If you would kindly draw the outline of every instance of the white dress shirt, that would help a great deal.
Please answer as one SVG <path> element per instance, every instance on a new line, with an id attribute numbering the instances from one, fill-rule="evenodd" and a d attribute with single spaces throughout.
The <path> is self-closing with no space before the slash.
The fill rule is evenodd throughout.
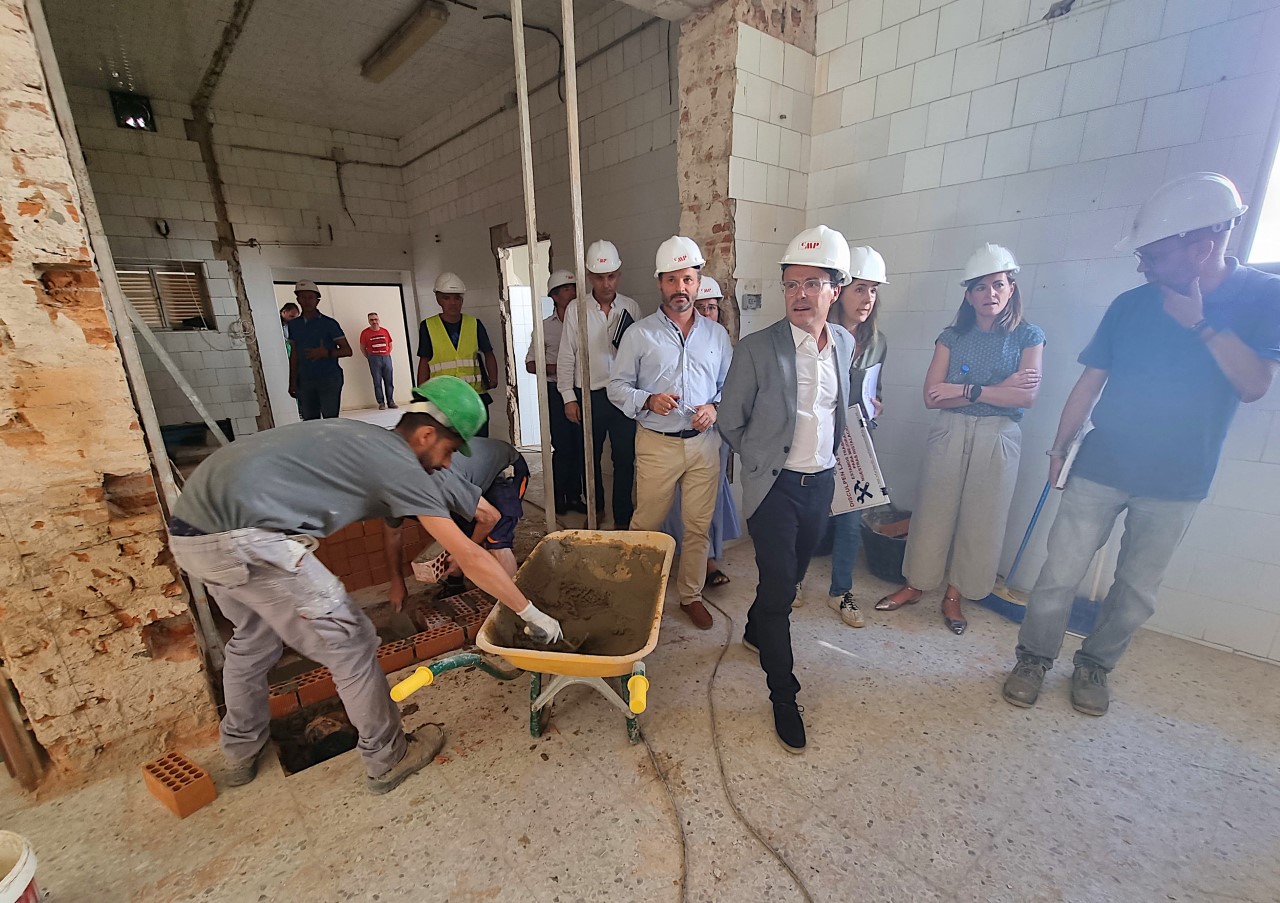
<path id="1" fill-rule="evenodd" d="M 592 294 L 585 299 L 587 314 L 589 359 L 591 374 L 591 390 L 606 389 L 616 351 L 611 341 L 611 335 L 623 312 L 628 312 L 635 321 L 640 319 L 639 308 L 634 300 L 620 293 L 615 298 L 607 317 Z M 577 401 L 573 391 L 575 386 L 581 387 L 582 381 L 580 363 L 578 318 L 584 299 L 579 299 L 570 303 L 566 311 L 557 364 L 557 386 L 565 403 Z"/>
<path id="2" fill-rule="evenodd" d="M 838 395 L 838 376 L 834 340 L 824 323 L 825 347 L 819 352 L 817 342 L 811 334 L 790 325 L 796 349 L 797 401 L 796 423 L 789 452 L 784 465 L 785 469 L 805 473 L 815 473 L 835 466 L 834 444 L 835 414 Z"/>
<path id="3" fill-rule="evenodd" d="M 687 337 L 663 310 L 659 310 L 635 323 L 625 334 L 619 347 L 608 386 L 609 400 L 626 415 L 647 429 L 665 433 L 676 433 L 691 429 L 696 406 L 718 402 L 732 356 L 732 347 L 727 331 L 719 324 L 695 313 L 692 327 Z M 660 415 L 643 407 L 650 395 L 671 394 L 680 396 L 676 408 L 670 414 Z"/>
<path id="4" fill-rule="evenodd" d="M 558 366 L 558 356 L 564 324 L 554 311 L 543 320 L 545 361 L 550 366 Z M 535 345 L 533 340 L 531 339 L 525 360 L 526 364 L 535 362 Z"/>

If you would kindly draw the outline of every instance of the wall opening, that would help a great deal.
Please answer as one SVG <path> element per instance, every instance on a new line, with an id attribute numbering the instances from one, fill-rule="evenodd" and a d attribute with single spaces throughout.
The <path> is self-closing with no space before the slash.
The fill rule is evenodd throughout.
<path id="1" fill-rule="evenodd" d="M 542 319 L 552 313 L 553 305 L 546 292 L 549 275 L 550 240 L 540 240 L 535 247 L 536 261 L 535 267 L 537 286 L 529 286 L 529 247 L 527 243 L 501 248 L 498 252 L 498 261 L 502 277 L 504 301 L 510 313 L 507 322 L 507 346 L 515 363 L 517 416 L 514 420 L 514 440 L 516 445 L 523 448 L 541 447 L 540 408 L 538 393 L 538 376 L 529 372 L 525 364 L 534 336 L 535 318 Z"/>

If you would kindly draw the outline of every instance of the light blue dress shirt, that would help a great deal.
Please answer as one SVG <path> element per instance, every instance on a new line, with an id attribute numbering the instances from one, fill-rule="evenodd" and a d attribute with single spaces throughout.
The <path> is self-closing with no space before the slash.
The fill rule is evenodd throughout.
<path id="1" fill-rule="evenodd" d="M 618 349 L 607 388 L 609 400 L 642 427 L 662 433 L 675 433 L 691 429 L 696 406 L 720 401 L 720 394 L 732 357 L 732 347 L 727 331 L 719 324 L 697 314 L 688 336 L 660 310 L 638 321 L 626 331 Z M 648 397 L 655 394 L 679 395 L 678 407 L 669 414 L 660 415 L 643 408 Z"/>

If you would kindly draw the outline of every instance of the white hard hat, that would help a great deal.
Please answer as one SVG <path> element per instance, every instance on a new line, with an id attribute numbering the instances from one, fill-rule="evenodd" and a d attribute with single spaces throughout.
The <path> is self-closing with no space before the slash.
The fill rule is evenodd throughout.
<path id="1" fill-rule="evenodd" d="M 882 255 L 870 246 L 858 246 L 850 249 L 850 273 L 851 279 L 860 279 L 888 285 L 886 264 Z"/>
<path id="2" fill-rule="evenodd" d="M 1164 184 L 1140 207 L 1128 232 L 1115 247 L 1116 251 L 1126 252 L 1135 250 L 1167 237 L 1180 236 L 1197 229 L 1211 228 L 1216 232 L 1228 231 L 1248 209 L 1233 183 L 1223 175 L 1210 172 L 1198 172 L 1176 178 Z"/>
<path id="3" fill-rule="evenodd" d="M 961 285 L 966 287 L 971 280 L 995 273 L 1004 272 L 1017 273 L 1020 268 L 1010 250 L 1002 246 L 990 243 L 986 243 L 972 254 L 966 264 Z"/>
<path id="4" fill-rule="evenodd" d="M 697 244 L 690 238 L 674 235 L 661 244 L 655 257 L 655 277 L 660 277 L 663 273 L 672 272 L 690 267 L 699 268 L 705 264 L 705 260 Z"/>
<path id="5" fill-rule="evenodd" d="M 717 281 L 713 278 L 706 275 L 702 275 L 696 300 L 717 299 L 723 299 L 723 293 Z"/>
<path id="6" fill-rule="evenodd" d="M 313 292 L 319 295 L 320 291 L 316 284 L 312 281 L 308 280 L 300 280 L 295 283 L 294 292 L 295 294 L 306 291 Z"/>
<path id="7" fill-rule="evenodd" d="M 847 285 L 851 280 L 850 273 L 850 250 L 847 242 L 842 234 L 824 225 L 820 225 L 801 232 L 790 242 L 780 262 L 782 266 L 793 265 L 804 265 L 837 271 L 840 286 Z"/>
<path id="8" fill-rule="evenodd" d="M 589 272 L 597 274 L 605 274 L 612 273 L 620 269 L 622 264 L 617 248 L 612 242 L 605 240 L 598 240 L 589 246 L 586 256 L 586 268 Z"/>
<path id="9" fill-rule="evenodd" d="M 552 292 L 561 287 L 568 285 L 576 285 L 576 278 L 575 274 L 567 270 L 562 269 L 553 272 L 550 277 L 548 283 L 548 293 Z"/>
<path id="10" fill-rule="evenodd" d="M 447 294 L 464 294 L 467 290 L 465 284 L 460 277 L 451 272 L 444 272 L 439 275 L 435 281 L 433 292 Z"/>

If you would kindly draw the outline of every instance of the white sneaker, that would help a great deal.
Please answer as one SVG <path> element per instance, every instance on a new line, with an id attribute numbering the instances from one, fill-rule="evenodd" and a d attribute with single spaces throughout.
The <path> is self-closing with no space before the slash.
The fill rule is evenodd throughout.
<path id="1" fill-rule="evenodd" d="M 798 582 L 796 585 L 796 593 L 792 605 L 793 609 L 801 607 L 804 603 L 803 590 L 803 582 Z"/>
<path id="2" fill-rule="evenodd" d="M 842 595 L 828 596 L 829 607 L 839 612 L 844 623 L 851 627 L 860 628 L 865 626 L 865 621 L 854 600 L 852 593 L 846 593 Z"/>

